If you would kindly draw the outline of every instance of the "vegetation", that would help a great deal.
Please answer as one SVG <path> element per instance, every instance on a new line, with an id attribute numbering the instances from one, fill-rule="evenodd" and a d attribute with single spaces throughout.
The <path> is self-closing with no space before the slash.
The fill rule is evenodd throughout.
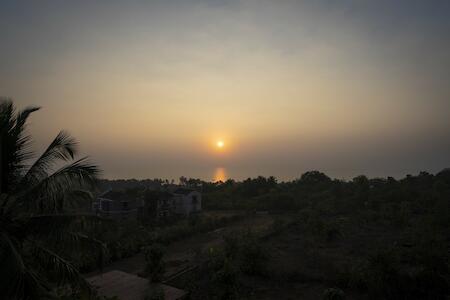
<path id="1" fill-rule="evenodd" d="M 52 287 L 64 285 L 77 289 L 89 291 L 89 287 L 70 260 L 71 254 L 85 247 L 98 250 L 99 255 L 102 251 L 102 243 L 86 235 L 84 229 L 95 221 L 91 217 L 80 215 L 70 209 L 76 207 L 82 201 L 90 197 L 89 191 L 93 188 L 99 169 L 94 165 L 89 163 L 86 158 L 75 160 L 77 152 L 77 142 L 65 132 L 60 132 L 44 152 L 29 166 L 30 159 L 35 158 L 35 154 L 30 148 L 31 138 L 26 132 L 26 123 L 29 116 L 40 108 L 30 107 L 17 112 L 12 102 L 3 99 L 0 103 L 0 262 L 0 295 L 6 299 L 36 299 L 51 294 Z"/>
<path id="2" fill-rule="evenodd" d="M 208 249 L 207 258 L 204 265 L 202 265 L 196 274 L 188 274 L 189 277 L 194 278 L 194 282 L 190 281 L 191 298 L 196 299 L 238 299 L 245 294 L 245 287 L 242 283 L 246 276 L 267 276 L 266 261 L 269 257 L 266 247 L 261 243 L 257 235 L 249 230 L 243 233 L 235 232 L 227 234 L 223 237 L 224 241 L 223 247 L 211 248 Z"/>
<path id="3" fill-rule="evenodd" d="M 145 271 L 151 282 L 160 282 L 163 278 L 165 267 L 163 260 L 164 250 L 162 246 L 158 244 L 154 244 L 149 246 L 144 249 L 144 253 L 146 262 L 146 266 Z"/>
<path id="4" fill-rule="evenodd" d="M 308 283 L 307 286 L 320 285 L 319 292 L 312 298 L 337 299 L 351 298 L 372 299 L 443 299 L 449 292 L 449 257 L 448 253 L 449 219 L 450 172 L 445 170 L 435 175 L 424 173 L 398 180 L 391 178 L 375 179 L 359 176 L 350 181 L 332 180 L 322 173 L 314 171 L 305 173 L 297 180 L 279 183 L 274 180 L 261 177 L 240 182 L 230 181 L 223 183 L 202 183 L 204 208 L 230 210 L 241 212 L 231 217 L 213 218 L 207 215 L 196 215 L 186 219 L 175 219 L 143 224 L 122 221 L 102 233 L 113 260 L 136 254 L 143 247 L 157 243 L 168 244 L 181 238 L 225 227 L 240 219 L 256 216 L 262 212 L 274 220 L 262 235 L 246 231 L 224 235 L 223 246 L 209 249 L 206 265 L 201 265 L 195 274 L 189 273 L 187 282 L 174 285 L 190 291 L 192 299 L 234 299 L 245 298 L 256 299 L 264 295 L 268 299 L 276 297 L 268 293 L 260 294 L 253 292 L 267 286 L 279 293 L 287 293 L 292 285 Z"/>
<path id="5" fill-rule="evenodd" d="M 244 210 L 251 214 L 267 211 L 275 220 L 262 237 L 244 238 L 245 234 L 225 236 L 223 248 L 211 251 L 208 270 L 210 281 L 200 275 L 194 281 L 201 285 L 179 285 L 192 291 L 194 299 L 213 298 L 224 299 L 231 298 L 270 299 L 293 290 L 293 286 L 301 284 L 303 291 L 309 286 L 319 286 L 323 293 L 317 293 L 310 299 L 345 299 L 446 299 L 450 292 L 449 243 L 450 229 L 450 170 L 444 170 L 434 175 L 424 172 L 398 180 L 391 178 L 370 178 L 359 176 L 350 181 L 332 180 L 322 173 L 316 171 L 304 173 L 298 180 L 273 184 L 273 179 L 259 178 L 246 180 L 242 182 L 228 181 L 224 183 L 203 183 L 204 195 L 203 200 L 204 208 Z M 207 290 L 206 280 L 215 289 L 206 296 L 198 290 Z M 284 221 L 278 216 L 287 216 L 291 221 Z M 261 289 L 267 292 L 253 294 Z M 274 290 L 272 295 L 266 290 Z M 264 249 L 261 253 L 253 252 Z"/>
<path id="6" fill-rule="evenodd" d="M 165 253 L 170 244 L 183 238 L 199 235 L 222 235 L 221 243 L 209 244 L 206 251 L 199 249 L 195 259 L 196 266 L 175 285 L 191 292 L 191 299 L 270 299 L 301 290 L 297 297 L 308 299 L 446 299 L 450 292 L 450 239 L 450 170 L 446 169 L 436 174 L 422 172 L 415 176 L 409 175 L 402 179 L 356 177 L 348 181 L 332 179 L 319 171 L 310 171 L 289 182 L 279 182 L 273 177 L 259 177 L 238 182 L 233 180 L 215 183 L 181 177 L 180 185 L 202 189 L 202 205 L 206 212 L 186 218 L 180 217 L 110 221 L 107 226 L 99 226 L 101 219 L 81 213 L 90 210 L 89 204 L 97 182 L 98 168 L 85 158 L 77 159 L 77 142 L 65 132 L 60 132 L 40 157 L 36 157 L 30 149 L 31 137 L 26 134 L 26 120 L 37 108 L 30 108 L 17 112 L 11 101 L 3 100 L 0 105 L 0 285 L 0 294 L 7 299 L 36 299 L 57 295 L 62 299 L 83 299 L 92 291 L 79 273 L 96 270 L 105 262 L 124 259 L 143 251 L 145 258 L 145 275 L 154 283 L 162 281 L 166 270 Z M 154 203 L 164 186 L 173 183 L 167 180 L 101 180 L 99 189 L 112 187 L 119 199 L 137 198 Z M 240 228 L 231 233 L 229 227 L 240 221 L 263 216 L 273 221 L 259 231 Z M 147 299 L 161 299 L 161 291 L 150 289 Z M 223 214 L 212 216 L 211 209 Z M 308 287 L 313 290 L 307 298 Z"/>
<path id="7" fill-rule="evenodd" d="M 344 300 L 345 298 L 345 294 L 342 290 L 335 288 L 329 288 L 324 291 L 323 298 L 325 300 Z"/>
<path id="8" fill-rule="evenodd" d="M 144 300 L 165 300 L 164 291 L 161 286 L 151 285 L 148 291 L 148 293 L 144 298 Z"/>

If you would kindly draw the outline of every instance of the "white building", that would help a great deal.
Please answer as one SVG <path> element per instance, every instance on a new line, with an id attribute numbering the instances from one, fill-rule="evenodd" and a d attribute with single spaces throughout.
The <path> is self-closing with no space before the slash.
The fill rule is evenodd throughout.
<path id="1" fill-rule="evenodd" d="M 133 217 L 145 218 L 150 217 L 163 217 L 175 215 L 181 215 L 188 216 L 193 213 L 201 211 L 201 193 L 195 190 L 184 187 L 176 187 L 165 191 L 155 191 L 154 196 L 149 199 L 145 199 L 142 195 L 136 198 L 128 196 L 124 191 L 108 191 L 99 196 L 92 206 L 93 213 L 104 216 L 124 218 Z"/>
<path id="2" fill-rule="evenodd" d="M 174 190 L 172 194 L 172 199 L 173 211 L 175 214 L 188 215 L 197 212 L 201 211 L 202 206 L 201 205 L 202 200 L 200 192 L 191 189 L 185 188 L 179 188 Z"/>

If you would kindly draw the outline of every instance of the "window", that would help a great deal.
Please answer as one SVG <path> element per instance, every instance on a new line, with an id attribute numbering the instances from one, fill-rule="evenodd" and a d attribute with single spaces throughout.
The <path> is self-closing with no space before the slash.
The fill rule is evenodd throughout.
<path id="1" fill-rule="evenodd" d="M 109 211 L 110 209 L 110 205 L 109 201 L 101 201 L 101 209 L 104 211 Z"/>
<path id="2" fill-rule="evenodd" d="M 122 209 L 124 210 L 128 210 L 128 202 L 122 202 Z"/>

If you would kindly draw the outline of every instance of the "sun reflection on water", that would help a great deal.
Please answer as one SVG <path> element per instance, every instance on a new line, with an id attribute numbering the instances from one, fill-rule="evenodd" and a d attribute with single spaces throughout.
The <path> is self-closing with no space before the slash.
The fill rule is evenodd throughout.
<path id="1" fill-rule="evenodd" d="M 215 169 L 214 174 L 213 181 L 216 182 L 221 182 L 219 181 L 225 182 L 227 180 L 227 176 L 226 169 L 222 167 L 219 167 Z"/>

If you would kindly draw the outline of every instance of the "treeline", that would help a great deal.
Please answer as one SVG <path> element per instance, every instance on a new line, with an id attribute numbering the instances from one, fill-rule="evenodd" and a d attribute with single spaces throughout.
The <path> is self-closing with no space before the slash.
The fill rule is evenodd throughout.
<path id="1" fill-rule="evenodd" d="M 229 180 L 224 183 L 203 183 L 203 207 L 211 209 L 251 209 L 276 211 L 291 210 L 297 210 L 308 207 L 326 204 L 330 210 L 337 213 L 364 207 L 377 210 L 388 203 L 392 205 L 390 209 L 399 210 L 408 206 L 416 212 L 425 211 L 436 205 L 447 206 L 450 193 L 450 170 L 446 169 L 434 175 L 426 172 L 422 172 L 415 176 L 409 175 L 399 181 L 391 177 L 370 179 L 363 175 L 355 177 L 350 181 L 332 179 L 323 173 L 316 171 L 305 172 L 299 179 L 288 182 L 278 183 L 274 177 L 259 177 L 238 182 Z"/>
<path id="2" fill-rule="evenodd" d="M 266 249 L 270 255 L 256 262 L 259 270 L 270 270 L 262 276 L 253 276 L 251 281 L 242 279 L 249 275 L 244 271 L 247 265 L 245 253 L 231 254 L 225 250 L 229 246 L 227 240 L 223 251 L 211 258 L 210 280 L 206 286 L 215 287 L 209 292 L 220 293 L 219 298 L 226 294 L 226 299 L 237 299 L 250 297 L 246 292 L 264 286 L 269 286 L 280 291 L 292 284 L 319 284 L 328 288 L 324 291 L 323 299 L 347 299 L 345 295 L 351 295 L 358 299 L 446 299 L 450 291 L 450 259 L 448 251 L 450 232 L 450 169 L 434 174 L 424 172 L 397 180 L 391 177 L 370 179 L 365 176 L 359 176 L 349 181 L 331 179 L 323 173 L 315 171 L 307 172 L 294 181 L 278 183 L 273 177 L 248 179 L 241 182 L 230 181 L 215 184 L 203 183 L 203 207 L 211 209 L 242 209 L 251 212 L 262 210 L 281 213 L 273 216 L 291 216 L 292 220 L 287 226 L 274 223 L 275 235 L 258 242 L 258 249 Z M 245 244 L 242 250 L 254 249 L 251 244 Z M 258 258 L 260 253 L 252 253 L 251 258 Z M 197 299 L 207 298 L 201 294 Z M 277 265 L 284 261 L 283 268 Z M 286 264 L 293 267 L 286 270 Z"/>

